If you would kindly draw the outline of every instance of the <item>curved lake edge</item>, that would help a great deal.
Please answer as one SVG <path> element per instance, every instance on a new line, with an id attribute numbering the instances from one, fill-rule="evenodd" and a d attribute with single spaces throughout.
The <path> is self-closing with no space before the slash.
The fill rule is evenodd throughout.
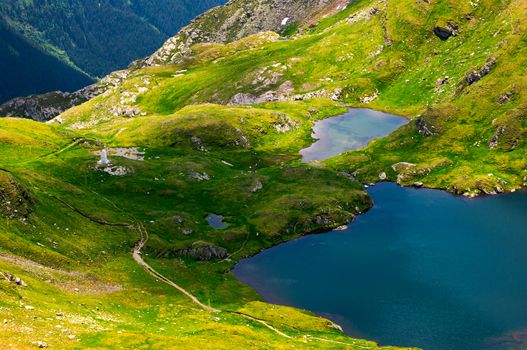
<path id="1" fill-rule="evenodd" d="M 372 200 L 371 206 L 356 214 L 351 221 L 339 223 L 326 227 L 300 233 L 291 238 L 282 240 L 269 247 L 239 258 L 235 266 L 230 271 L 238 281 L 255 290 L 260 297 L 265 301 L 264 297 L 254 288 L 239 279 L 234 272 L 236 268 L 241 262 L 257 255 L 263 252 L 294 241 L 300 240 L 312 235 L 322 235 L 334 232 L 344 225 L 352 225 L 355 220 L 375 207 L 376 203 Z M 515 192 L 527 192 L 527 187 L 520 187 L 519 189 L 505 190 L 500 193 L 481 193 L 476 196 L 468 196 L 461 194 L 457 194 L 451 191 L 446 187 L 434 187 L 424 184 L 422 186 L 410 185 L 403 185 L 396 182 L 379 179 L 371 184 L 363 184 L 366 189 L 370 186 L 374 186 L 380 183 L 391 183 L 403 188 L 411 189 L 417 191 L 441 191 L 453 197 L 457 197 L 466 201 L 476 201 L 482 198 L 487 197 L 504 196 L 509 195 Z M 317 313 L 305 308 L 298 307 L 280 303 L 268 302 L 274 304 L 293 307 L 298 309 L 302 309 L 311 312 L 316 315 L 338 324 L 338 319 L 332 319 L 331 314 L 325 313 Z M 355 338 L 364 338 L 354 334 L 343 329 L 343 334 Z M 402 344 L 384 344 L 373 340 L 382 346 L 405 346 Z M 414 118 L 407 116 L 398 115 L 398 117 L 404 118 L 409 122 Z M 314 122 L 322 121 L 339 116 L 331 116 Z M 356 107 L 347 106 L 348 110 L 359 109 Z M 378 138 L 373 138 L 363 147 L 367 147 L 369 143 Z M 315 143 L 318 139 L 313 138 Z M 317 166 L 312 164 L 306 163 L 312 166 Z M 353 181 L 359 182 L 353 178 Z M 383 136 L 386 137 L 390 134 Z"/>
<path id="2" fill-rule="evenodd" d="M 238 281 L 248 286 L 257 292 L 264 302 L 277 305 L 285 306 L 308 311 L 322 318 L 327 319 L 341 327 L 344 335 L 357 339 L 366 339 L 376 343 L 380 346 L 390 346 L 417 349 L 416 345 L 405 345 L 411 343 L 411 339 L 407 342 L 385 342 L 375 339 L 375 336 L 364 336 L 358 333 L 353 329 L 345 327 L 342 323 L 344 319 L 341 315 L 328 312 L 317 312 L 312 310 L 308 307 L 304 307 L 285 302 L 275 301 L 261 293 L 258 289 L 239 279 L 234 271 L 240 263 L 264 252 L 285 245 L 310 238 L 310 236 L 327 235 L 333 234 L 338 236 L 340 233 L 338 229 L 341 225 L 335 224 L 333 228 L 329 229 L 321 229 L 306 231 L 295 237 L 290 239 L 286 239 L 273 245 L 273 246 L 239 259 L 234 268 L 230 271 Z M 413 186 L 404 186 L 391 181 L 379 181 L 379 182 L 391 185 L 397 188 L 418 192 L 439 192 L 451 198 L 455 198 L 465 203 L 482 201 L 491 197 L 504 197 L 517 195 L 527 193 L 527 189 L 523 188 L 516 193 L 510 192 L 502 193 L 494 195 L 483 195 L 473 198 L 460 195 L 442 189 L 422 188 L 417 188 Z M 373 200 L 372 205 L 358 214 L 351 221 L 341 224 L 345 225 L 353 225 L 355 221 L 373 209 L 378 205 L 377 201 Z M 267 293 L 268 296 L 273 293 Z M 275 295 L 280 298 L 279 294 Z"/>
<path id="3" fill-rule="evenodd" d="M 306 147 L 300 150 L 301 162 L 315 166 L 320 166 L 324 161 L 350 151 L 358 150 L 367 147 L 371 141 L 385 137 L 412 121 L 412 117 L 398 115 L 362 107 L 354 107 L 346 106 L 347 111 L 337 115 L 330 116 L 320 119 L 314 121 L 312 126 L 311 143 Z"/>

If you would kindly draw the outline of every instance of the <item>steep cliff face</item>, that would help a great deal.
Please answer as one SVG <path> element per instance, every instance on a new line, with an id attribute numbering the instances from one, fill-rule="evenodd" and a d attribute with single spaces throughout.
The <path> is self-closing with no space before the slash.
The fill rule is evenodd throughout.
<path id="1" fill-rule="evenodd" d="M 224 6 L 215 8 L 196 18 L 191 24 L 184 28 L 175 36 L 171 38 L 157 51 L 145 60 L 140 62 L 138 66 L 148 66 L 162 64 L 179 63 L 192 55 L 191 46 L 198 43 L 227 43 L 261 32 L 269 31 L 280 32 L 295 31 L 295 27 L 301 24 L 311 23 L 324 16 L 330 15 L 343 9 L 349 5 L 350 0 L 231 0 Z"/>

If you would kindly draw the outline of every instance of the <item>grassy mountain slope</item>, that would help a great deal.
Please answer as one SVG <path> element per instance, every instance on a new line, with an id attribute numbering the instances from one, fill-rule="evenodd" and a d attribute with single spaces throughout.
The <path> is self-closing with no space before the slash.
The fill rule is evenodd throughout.
<path id="1" fill-rule="evenodd" d="M 0 120 L 0 149 L 7 156 L 0 161 L 3 201 L 2 211 L 0 271 L 27 279 L 27 288 L 0 280 L 1 311 L 7 315 L 6 340 L 20 347 L 39 340 L 62 347 L 161 347 L 173 344 L 175 348 L 376 348 L 373 343 L 345 338 L 331 322 L 297 310 L 260 303 L 255 293 L 238 282 L 228 272 L 238 259 L 306 232 L 314 232 L 343 224 L 372 204 L 355 177 L 364 182 L 378 181 L 380 172 L 401 183 L 444 188 L 469 195 L 517 189 L 526 176 L 524 122 L 525 19 L 527 8 L 523 1 L 510 0 L 463 3 L 448 0 L 424 1 L 362 1 L 357 1 L 336 14 L 282 36 L 275 33 L 261 33 L 228 44 L 194 44 L 185 62 L 130 70 L 128 76 L 104 94 L 67 111 L 48 125 L 8 118 Z M 323 168 L 300 164 L 298 151 L 310 143 L 311 127 L 316 120 L 345 111 L 344 103 L 375 108 L 412 117 L 411 122 L 386 138 L 371 143 L 367 148 L 328 160 Z M 195 295 L 203 303 L 223 311 L 216 314 L 201 310 L 184 295 L 146 274 L 131 258 L 130 251 L 141 235 L 143 224 L 150 237 L 141 255 L 153 268 Z M 229 227 L 215 231 L 205 220 L 208 214 L 222 214 Z M 96 152 L 110 146 L 111 167 L 98 168 Z M 434 32 L 438 33 L 448 32 L 453 36 L 441 39 Z"/>
<path id="2" fill-rule="evenodd" d="M 303 24 L 313 23 L 318 19 L 339 11 L 347 6 L 350 0 L 299 0 L 277 1 L 238 0 L 228 2 L 225 6 L 217 7 L 197 17 L 189 24 L 168 40 L 155 52 L 151 56 L 133 63 L 134 68 L 188 60 L 187 55 L 191 54 L 191 46 L 198 43 L 228 43 L 265 30 L 272 30 L 283 34 L 294 33 Z M 0 115 L 22 117 L 42 121 L 49 120 L 73 106 L 78 105 L 91 98 L 93 94 L 86 94 L 83 88 L 73 94 L 55 92 L 18 98 L 0 105 Z M 153 4 L 148 1 L 129 3 L 134 13 L 144 13 L 150 22 L 161 25 L 179 23 L 176 17 L 189 5 L 183 1 L 168 0 L 167 2 Z M 104 93 L 104 84 L 97 83 L 88 90 L 97 90 Z M 159 11 L 159 8 L 168 9 L 179 4 L 183 8 L 176 11 Z M 108 52 L 97 54 L 98 59 L 105 59 L 105 53 L 113 53 L 110 49 Z M 132 32 L 133 40 L 127 39 L 125 43 L 134 42 L 138 40 Z M 101 30 L 97 35 L 104 35 L 105 30 Z M 97 40 L 98 48 L 104 48 Z M 118 43 L 111 46 L 118 47 L 123 43 Z M 156 16 L 161 17 L 162 21 L 156 20 Z M 208 3 L 199 3 L 204 6 Z M 150 42 L 156 47 L 155 42 Z M 56 50 L 59 55 L 61 50 Z"/>
<path id="3" fill-rule="evenodd" d="M 60 127 L 5 117 L 1 122 L 0 146 L 3 154 L 13 155 L 2 160 L 2 192 L 21 199 L 1 213 L 0 287 L 2 318 L 6 320 L 0 345 L 10 347 L 31 347 L 32 342 L 44 342 L 53 348 L 81 348 L 166 347 L 186 349 L 201 348 L 323 348 L 376 349 L 375 343 L 347 338 L 331 322 L 297 310 L 260 303 L 257 295 L 226 273 L 241 257 L 308 231 L 339 225 L 370 205 L 370 201 L 359 185 L 330 170 L 316 169 L 291 162 L 300 148 L 308 144 L 312 121 L 343 110 L 329 101 L 321 101 L 314 105 L 270 105 L 257 109 L 209 105 L 188 107 L 169 117 L 128 119 L 126 130 L 103 128 L 96 135 L 83 135 Z M 143 222 L 150 236 L 143 255 L 154 268 L 189 290 L 203 302 L 223 311 L 217 314 L 202 311 L 176 290 L 156 281 L 131 259 L 130 250 L 140 236 L 137 225 Z M 99 150 L 103 142 L 110 146 L 140 145 L 146 152 L 144 161 L 110 155 L 113 165 L 129 169 L 126 176 L 111 176 L 96 168 L 97 156 L 92 153 Z M 189 250 L 200 247 L 226 248 L 229 255 L 202 261 Z M 204 218 L 210 213 L 223 214 L 230 227 L 218 231 L 208 226 Z M 22 278 L 27 286 L 6 281 L 9 274 Z M 272 331 L 253 318 L 265 321 L 287 336 Z M 295 125 L 293 131 L 283 133 L 277 125 Z M 33 136 L 21 137 L 33 128 Z M 276 111 L 288 108 L 288 114 Z"/>
<path id="4" fill-rule="evenodd" d="M 137 66 L 148 66 L 183 62 L 191 57 L 192 53 L 191 47 L 196 44 L 205 43 L 229 43 L 265 31 L 272 31 L 287 35 L 295 32 L 304 25 L 313 23 L 319 19 L 338 12 L 348 6 L 350 0 L 273 0 L 269 1 L 253 0 L 233 0 L 223 6 L 214 8 L 198 17 L 176 35 L 172 37 L 152 55 L 144 60 L 136 63 Z"/>
<path id="5" fill-rule="evenodd" d="M 382 172 L 387 172 L 389 178 L 407 184 L 423 182 L 426 186 L 447 188 L 457 193 L 472 195 L 484 192 L 490 193 L 514 189 L 523 184 L 525 175 L 524 109 L 523 58 L 525 28 L 520 19 L 526 14 L 526 5 L 517 1 L 483 2 L 471 4 L 456 4 L 444 1 L 395 4 L 388 1 L 367 2 L 362 0 L 335 16 L 323 20 L 306 34 L 282 41 L 275 33 L 260 34 L 229 44 L 199 44 L 192 47 L 191 59 L 176 65 L 136 70 L 124 84 L 122 92 L 117 91 L 66 112 L 61 118 L 66 124 L 76 128 L 84 128 L 84 124 L 117 123 L 116 115 L 168 115 L 187 105 L 208 102 L 225 104 L 254 103 L 276 100 L 291 100 L 325 96 L 356 106 L 366 106 L 419 118 L 386 140 L 378 141 L 364 151 L 351 153 L 329 163 L 354 173 L 362 180 L 371 182 Z M 456 26 L 455 35 L 443 41 L 433 33 L 434 27 Z M 410 168 L 394 170 L 391 166 L 400 162 L 411 163 Z"/>
<path id="6" fill-rule="evenodd" d="M 11 49 L 4 51 L 0 57 L 0 61 L 8 66 L 1 73 L 18 72 L 16 76 L 6 75 L 2 85 L 3 93 L 0 97 L 1 102 L 17 96 L 46 92 L 54 90 L 73 91 L 87 85 L 92 81 L 89 77 L 100 77 L 112 71 L 126 67 L 131 61 L 150 54 L 191 19 L 195 16 L 211 7 L 221 4 L 223 0 L 209 0 L 196 2 L 187 0 L 142 1 L 102 1 L 94 2 L 74 0 L 63 0 L 50 2 L 34 1 L 7 0 L 0 3 L 0 16 L 6 27 L 0 34 L 2 39 Z M 38 63 L 41 79 L 33 79 L 19 72 Z M 21 42 L 34 48 L 31 53 L 17 49 Z M 47 71 L 55 72 L 60 65 L 64 66 L 61 75 L 53 74 L 46 75 Z M 46 60 L 38 60 L 37 55 L 46 56 Z M 77 80 L 84 78 L 82 84 Z"/>
<path id="7" fill-rule="evenodd" d="M 14 31 L 0 18 L 0 59 L 0 73 L 2 77 L 0 84 L 0 101 L 5 101 L 18 95 L 27 95 L 33 93 L 42 93 L 54 89 L 60 88 L 66 90 L 76 90 L 91 83 L 92 79 L 86 74 L 38 48 Z"/>

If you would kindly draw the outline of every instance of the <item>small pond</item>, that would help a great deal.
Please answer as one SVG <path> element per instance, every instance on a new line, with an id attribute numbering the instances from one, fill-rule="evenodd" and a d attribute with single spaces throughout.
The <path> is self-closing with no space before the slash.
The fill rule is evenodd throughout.
<path id="1" fill-rule="evenodd" d="M 407 123 L 407 119 L 403 117 L 362 108 L 352 108 L 345 114 L 335 117 L 329 118 L 316 122 L 313 131 L 312 137 L 318 140 L 309 147 L 302 150 L 301 153 L 303 162 L 316 163 L 323 160 L 340 154 L 346 151 L 359 149 L 365 146 L 373 139 L 384 137 L 401 126 Z"/>
<path id="2" fill-rule="evenodd" d="M 215 229 L 219 230 L 228 227 L 228 223 L 224 222 L 224 217 L 220 215 L 213 214 L 209 214 L 206 219 L 209 225 Z"/>

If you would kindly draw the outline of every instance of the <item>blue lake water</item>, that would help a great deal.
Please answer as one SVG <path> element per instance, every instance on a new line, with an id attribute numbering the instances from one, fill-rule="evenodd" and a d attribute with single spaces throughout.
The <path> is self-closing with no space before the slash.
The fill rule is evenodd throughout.
<path id="1" fill-rule="evenodd" d="M 313 131 L 313 138 L 318 139 L 311 146 L 301 151 L 302 159 L 305 162 L 314 162 L 323 160 L 332 157 L 349 150 L 353 150 L 361 148 L 365 146 L 373 139 L 385 136 L 408 122 L 406 118 L 398 116 L 367 109 L 353 108 L 346 113 L 337 117 L 329 118 L 316 122 Z"/>
<path id="2" fill-rule="evenodd" d="M 487 350 L 527 349 L 527 192 L 474 199 L 467 199 L 436 190 L 403 188 L 391 183 L 382 183 L 368 189 L 375 203 L 371 210 L 357 218 L 346 230 L 308 236 L 280 245 L 240 262 L 233 271 L 236 276 L 259 292 L 266 301 L 307 309 L 338 322 L 350 336 L 374 340 L 384 345 L 414 346 L 429 350 Z M 351 110 L 362 117 L 337 117 L 326 120 L 323 127 L 318 124 L 320 141 L 303 153 L 305 160 L 323 159 L 349 149 L 359 148 L 376 135 L 382 136 L 405 122 L 398 117 L 389 122 L 390 128 L 374 132 L 376 122 L 367 122 L 368 116 L 377 119 L 380 115 L 366 111 Z M 348 137 L 351 120 L 355 123 L 357 119 L 362 120 L 353 127 L 353 137 Z"/>
<path id="3" fill-rule="evenodd" d="M 224 222 L 224 217 L 216 214 L 211 214 L 207 216 L 206 219 L 209 225 L 215 229 L 219 230 L 228 227 L 228 223 Z"/>
<path id="4" fill-rule="evenodd" d="M 235 275 L 242 281 L 253 287 L 269 302 L 304 308 L 330 318 L 342 325 L 347 333 L 353 336 L 375 340 L 382 344 L 414 346 L 429 350 L 526 349 L 527 343 L 527 193 L 518 193 L 470 200 L 435 190 L 401 188 L 391 183 L 384 183 L 368 189 L 375 203 L 374 208 L 357 218 L 347 230 L 309 236 L 272 248 L 239 263 L 234 270 Z"/>

